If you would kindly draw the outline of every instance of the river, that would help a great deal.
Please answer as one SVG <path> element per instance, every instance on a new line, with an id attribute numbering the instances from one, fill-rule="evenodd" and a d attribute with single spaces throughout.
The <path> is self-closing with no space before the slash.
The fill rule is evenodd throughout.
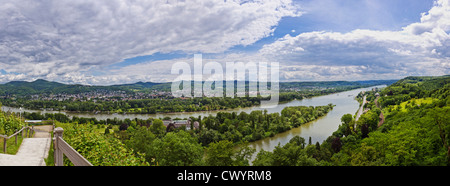
<path id="1" fill-rule="evenodd" d="M 310 136 L 313 144 L 317 142 L 321 143 L 337 129 L 341 122 L 340 119 L 343 115 L 349 113 L 353 115 L 358 109 L 359 103 L 354 99 L 359 92 L 369 90 L 375 87 L 387 87 L 384 85 L 366 88 L 357 89 L 323 96 L 321 96 L 299 100 L 295 100 L 285 103 L 278 104 L 277 107 L 267 109 L 268 113 L 280 112 L 283 108 L 291 106 L 317 106 L 326 105 L 330 103 L 337 105 L 328 114 L 318 119 L 282 133 L 276 134 L 275 136 L 252 142 L 248 145 L 255 148 L 258 153 L 262 149 L 268 151 L 272 151 L 279 143 L 282 145 L 286 144 L 291 138 L 298 135 L 302 137 L 307 141 Z M 245 112 L 249 113 L 255 110 L 265 110 L 259 106 L 252 107 L 240 108 L 221 111 L 209 111 L 195 112 L 173 113 L 151 114 L 101 114 L 81 113 L 53 111 L 41 111 L 25 109 L 21 111 L 31 112 L 52 113 L 64 113 L 70 117 L 74 116 L 81 117 L 94 117 L 100 120 L 117 118 L 122 119 L 128 118 L 132 119 L 137 118 L 141 119 L 156 118 L 162 118 L 168 116 L 172 118 L 187 118 L 191 116 L 195 117 L 202 116 L 214 115 L 218 112 Z M 19 112 L 21 109 L 10 107 L 2 106 L 3 111 Z"/>

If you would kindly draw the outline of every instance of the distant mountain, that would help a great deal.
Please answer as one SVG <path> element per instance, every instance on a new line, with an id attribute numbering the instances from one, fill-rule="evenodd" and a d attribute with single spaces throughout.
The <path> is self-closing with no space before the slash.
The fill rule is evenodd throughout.
<path id="1" fill-rule="evenodd" d="M 14 88 L 30 88 L 34 90 L 40 91 L 44 90 L 48 90 L 53 89 L 59 87 L 65 86 L 66 85 L 61 83 L 55 82 L 51 82 L 46 80 L 40 79 L 39 79 L 32 82 L 22 81 L 12 81 L 8 83 L 4 84 L 4 86 Z"/>
<path id="2" fill-rule="evenodd" d="M 164 83 L 159 83 L 147 82 L 143 82 L 139 81 L 139 82 L 131 84 L 127 84 L 113 85 L 111 86 L 122 87 L 134 87 L 149 88 L 153 87 L 153 86 L 162 84 Z"/>
<path id="3" fill-rule="evenodd" d="M 107 90 L 114 91 L 121 90 L 127 92 L 132 92 L 136 90 L 154 89 L 161 90 L 170 90 L 170 83 L 139 82 L 131 84 L 125 84 L 106 86 L 97 86 L 74 84 L 66 84 L 44 80 L 43 79 L 39 79 L 32 82 L 22 81 L 12 81 L 8 83 L 4 84 L 0 84 L 0 96 L 15 95 L 23 96 L 37 94 L 43 94 L 54 93 L 52 94 L 63 93 L 74 94 L 99 90 Z"/>
<path id="4" fill-rule="evenodd" d="M 15 95 L 23 96 L 36 94 L 57 93 L 66 93 L 73 94 L 85 92 L 93 91 L 100 88 L 112 90 L 120 90 L 120 88 L 111 87 L 93 86 L 74 84 L 76 85 L 71 85 L 55 82 L 53 82 L 41 79 L 39 79 L 32 82 L 22 81 L 14 81 L 4 84 L 0 85 L 0 96 Z"/>
<path id="5" fill-rule="evenodd" d="M 127 92 L 133 92 L 137 90 L 152 90 L 150 89 L 159 90 L 170 91 L 171 87 L 171 83 L 140 82 L 129 84 L 123 84 L 107 86 L 95 86 L 75 84 L 66 84 L 39 79 L 32 82 L 22 81 L 14 81 L 4 84 L 0 84 L 0 96 L 16 95 L 23 96 L 37 94 L 43 94 L 54 93 L 52 94 L 63 93 L 74 94 L 99 90 L 111 90 L 109 91 L 121 90 Z M 372 86 L 385 84 L 390 85 L 398 80 L 371 80 L 367 81 L 328 81 L 306 82 L 280 82 L 280 88 L 303 87 L 325 87 L 348 86 Z M 225 87 L 227 82 L 222 82 Z M 246 80 L 246 85 L 249 83 Z"/>
<path id="6" fill-rule="evenodd" d="M 399 80 L 368 80 L 364 81 L 353 81 L 359 83 L 362 85 L 366 85 L 379 84 L 384 84 L 388 86 L 398 81 Z"/>

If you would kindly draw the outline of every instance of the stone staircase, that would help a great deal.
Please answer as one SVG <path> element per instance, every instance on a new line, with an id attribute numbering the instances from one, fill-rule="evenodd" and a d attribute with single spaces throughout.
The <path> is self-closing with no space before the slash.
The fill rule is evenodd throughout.
<path id="1" fill-rule="evenodd" d="M 47 158 L 50 147 L 51 142 L 52 142 L 50 133 L 52 129 L 52 126 L 35 126 L 35 134 L 33 138 L 27 138 L 23 139 L 22 143 L 16 155 L 0 154 L 0 166 L 46 166 L 44 158 Z"/>

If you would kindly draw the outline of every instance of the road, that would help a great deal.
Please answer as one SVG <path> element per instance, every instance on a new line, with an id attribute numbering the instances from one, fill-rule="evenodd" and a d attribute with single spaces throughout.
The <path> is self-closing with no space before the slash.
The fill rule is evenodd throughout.
<path id="1" fill-rule="evenodd" d="M 364 96 L 363 99 L 362 105 L 360 107 L 356 116 L 354 128 L 356 129 L 356 120 L 357 122 L 362 114 L 363 114 L 364 106 L 366 103 L 366 96 Z"/>

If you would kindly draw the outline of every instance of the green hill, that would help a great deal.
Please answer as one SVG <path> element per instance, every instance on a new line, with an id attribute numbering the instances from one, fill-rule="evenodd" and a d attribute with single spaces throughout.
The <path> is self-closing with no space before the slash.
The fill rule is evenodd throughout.
<path id="1" fill-rule="evenodd" d="M 140 82 L 129 84 L 123 84 L 107 86 L 95 86 L 75 84 L 66 84 L 39 79 L 32 82 L 22 81 L 14 81 L 4 84 L 0 84 L 0 96 L 16 95 L 19 96 L 27 96 L 37 94 L 49 94 L 51 93 L 56 94 L 60 93 L 75 94 L 100 90 L 105 90 L 116 91 L 120 90 L 129 93 L 137 91 L 155 90 L 164 91 L 171 91 L 171 83 Z M 395 82 L 397 80 L 372 80 L 368 81 L 328 81 L 306 82 L 280 82 L 280 90 L 284 91 L 290 88 L 335 88 L 350 87 L 357 88 L 384 84 L 389 85 Z M 222 86 L 226 86 L 226 82 L 224 82 Z M 248 85 L 248 80 L 245 84 Z"/>
<path id="2" fill-rule="evenodd" d="M 22 81 L 14 81 L 4 84 L 0 85 L 0 95 L 6 96 L 7 95 L 13 95 L 24 96 L 36 94 L 44 94 L 55 93 L 53 94 L 61 93 L 74 94 L 99 90 L 109 90 L 111 91 L 120 90 L 128 92 L 138 89 L 138 90 L 147 89 L 159 84 L 161 83 L 143 82 L 139 82 L 132 84 L 128 84 L 108 86 L 95 86 L 75 84 L 66 84 L 44 80 L 43 79 L 39 79 L 32 82 Z"/>
<path id="3" fill-rule="evenodd" d="M 341 125 L 337 131 L 330 137 L 328 142 L 342 147 L 338 152 L 332 155 L 328 161 L 334 165 L 350 165 L 363 166 L 372 165 L 407 166 L 450 165 L 450 117 L 449 113 L 450 107 L 450 76 L 442 76 L 438 77 L 407 77 L 387 87 L 381 91 L 379 102 L 383 105 L 381 111 L 385 117 L 384 125 L 364 131 L 367 133 L 363 135 L 363 127 L 357 128 L 354 132 L 348 129 L 350 125 Z M 374 105 L 369 112 L 365 114 L 376 112 L 377 108 Z M 362 123 L 364 126 L 368 123 Z"/>

